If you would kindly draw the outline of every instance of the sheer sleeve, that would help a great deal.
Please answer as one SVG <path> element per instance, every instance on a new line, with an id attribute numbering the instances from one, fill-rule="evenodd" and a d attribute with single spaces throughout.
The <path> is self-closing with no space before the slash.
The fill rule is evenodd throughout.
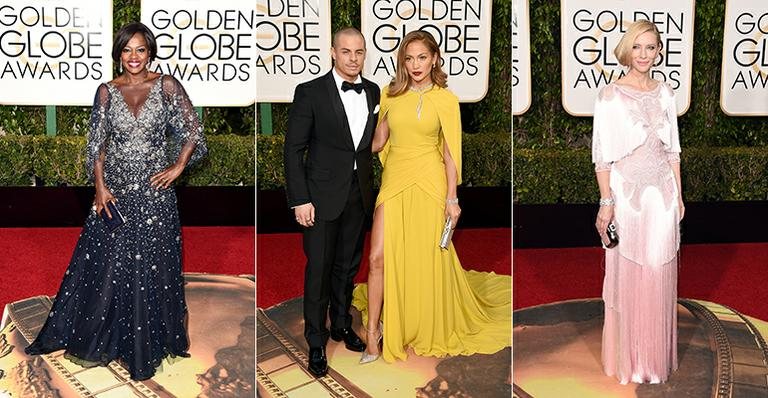
<path id="1" fill-rule="evenodd" d="M 611 170 L 613 162 L 598 162 L 596 163 L 595 164 L 595 170 L 596 172 L 605 171 Z"/>
<path id="2" fill-rule="evenodd" d="M 169 129 L 169 162 L 175 162 L 178 158 L 181 151 L 186 145 L 194 145 L 194 150 L 188 162 L 187 166 L 191 166 L 197 162 L 207 154 L 207 146 L 205 138 L 202 131 L 202 125 L 198 116 L 186 92 L 180 82 L 170 75 L 163 75 L 163 92 L 169 111 L 168 129 Z"/>
<path id="3" fill-rule="evenodd" d="M 604 92 L 602 89 L 598 94 L 595 102 L 593 116 L 592 152 L 592 161 L 595 165 L 595 171 L 606 170 L 606 166 L 607 164 L 609 169 L 611 165 L 603 160 L 602 142 L 601 138 L 605 131 L 608 127 L 605 118 L 605 107 L 603 103 L 603 96 Z"/>
<path id="4" fill-rule="evenodd" d="M 680 163 L 680 153 L 678 152 L 667 152 L 667 159 L 669 163 Z"/>
<path id="5" fill-rule="evenodd" d="M 86 174 L 89 182 L 91 183 L 95 180 L 94 172 L 95 164 L 101 155 L 105 153 L 107 144 L 109 139 L 109 122 L 107 117 L 110 101 L 110 94 L 106 84 L 102 83 L 97 89 L 91 114 L 90 124 L 87 138 L 86 151 Z"/>

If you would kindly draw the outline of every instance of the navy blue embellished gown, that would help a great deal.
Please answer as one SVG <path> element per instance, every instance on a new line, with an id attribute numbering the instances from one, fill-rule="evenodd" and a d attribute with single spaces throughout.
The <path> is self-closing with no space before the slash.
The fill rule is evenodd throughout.
<path id="1" fill-rule="evenodd" d="M 186 330 L 187 309 L 184 296 L 181 260 L 181 237 L 175 192 L 172 188 L 157 189 L 150 186 L 150 177 L 174 163 L 184 145 L 196 145 L 188 164 L 194 163 L 206 154 L 207 148 L 199 119 L 181 84 L 173 76 L 163 75 L 154 81 L 145 101 L 135 110 L 131 110 L 119 89 L 111 84 L 101 84 L 96 93 L 87 144 L 86 167 L 92 179 L 95 160 L 104 153 L 104 179 L 127 223 L 111 232 L 94 210 L 88 216 L 48 318 L 37 338 L 25 351 L 29 354 L 42 354 L 64 349 L 67 357 L 85 366 L 104 364 L 117 359 L 128 368 L 133 380 L 149 379 L 166 356 L 186 356 L 189 345 Z"/>

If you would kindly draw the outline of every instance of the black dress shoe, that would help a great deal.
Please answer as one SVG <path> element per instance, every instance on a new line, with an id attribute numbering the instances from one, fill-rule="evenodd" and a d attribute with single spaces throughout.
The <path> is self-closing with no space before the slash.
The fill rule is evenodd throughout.
<path id="1" fill-rule="evenodd" d="M 311 347 L 309 351 L 308 369 L 314 376 L 319 377 L 325 376 L 327 373 L 327 359 L 325 349 L 325 347 Z"/>
<path id="2" fill-rule="evenodd" d="M 335 341 L 339 341 L 343 340 L 347 349 L 353 351 L 357 352 L 361 352 L 365 350 L 366 345 L 355 333 L 351 328 L 345 328 L 341 329 L 331 329 L 331 338 Z"/>

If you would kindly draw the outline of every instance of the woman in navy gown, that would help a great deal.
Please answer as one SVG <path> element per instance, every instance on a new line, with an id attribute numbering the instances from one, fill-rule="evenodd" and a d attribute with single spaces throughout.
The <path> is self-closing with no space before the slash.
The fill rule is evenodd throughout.
<path id="1" fill-rule="evenodd" d="M 86 169 L 96 188 L 94 205 L 86 221 L 46 323 L 35 340 L 25 351 L 29 354 L 42 354 L 64 349 L 66 357 L 84 366 L 104 365 L 118 359 L 136 381 L 151 378 L 165 357 L 187 357 L 189 345 L 186 329 L 187 309 L 184 296 L 181 260 L 181 237 L 176 198 L 172 184 L 185 168 L 205 155 L 207 150 L 200 121 L 183 87 L 173 76 L 150 72 L 147 65 L 155 59 L 157 48 L 154 36 L 144 24 L 134 22 L 125 26 L 116 34 L 112 54 L 114 60 L 119 63 L 121 74 L 110 82 L 99 86 L 95 96 L 86 151 Z M 103 208 L 109 217 L 119 217 L 106 207 L 109 202 L 115 203 L 126 222 L 112 231 L 100 215 Z"/>

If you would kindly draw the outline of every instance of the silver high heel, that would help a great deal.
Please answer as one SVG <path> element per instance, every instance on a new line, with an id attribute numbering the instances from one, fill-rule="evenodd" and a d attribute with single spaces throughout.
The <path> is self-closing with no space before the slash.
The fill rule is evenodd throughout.
<path id="1" fill-rule="evenodd" d="M 383 349 L 383 323 L 381 320 L 379 323 L 379 335 L 376 341 L 376 343 L 379 349 L 379 353 L 375 354 L 368 354 L 367 349 L 363 351 L 359 364 L 364 364 L 376 361 L 380 356 Z M 366 330 L 366 337 L 368 337 L 368 330 L 364 325 L 364 329 Z M 370 340 L 366 342 L 370 345 Z"/>

